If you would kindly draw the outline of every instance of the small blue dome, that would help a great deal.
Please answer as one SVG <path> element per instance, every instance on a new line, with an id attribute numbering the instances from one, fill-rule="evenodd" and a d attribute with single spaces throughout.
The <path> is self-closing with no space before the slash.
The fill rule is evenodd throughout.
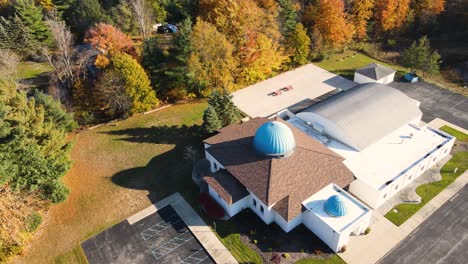
<path id="1" fill-rule="evenodd" d="M 340 217 L 346 215 L 347 211 L 346 205 L 344 203 L 341 198 L 337 195 L 332 195 L 334 196 L 329 197 L 325 203 L 324 206 L 324 210 L 330 215 L 334 217 Z"/>
<path id="2" fill-rule="evenodd" d="M 283 123 L 276 121 L 271 121 L 265 123 L 257 129 L 253 142 L 255 150 L 263 154 L 268 155 L 285 155 L 291 153 L 294 149 L 296 145 L 294 136 L 291 130 L 288 126 Z"/>

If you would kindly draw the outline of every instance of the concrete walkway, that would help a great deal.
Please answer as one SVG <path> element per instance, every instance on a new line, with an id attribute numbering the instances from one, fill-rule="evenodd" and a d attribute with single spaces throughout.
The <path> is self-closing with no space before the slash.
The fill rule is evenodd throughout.
<path id="1" fill-rule="evenodd" d="M 238 263 L 228 250 L 224 246 L 211 229 L 200 217 L 178 192 L 152 205 L 127 219 L 129 224 L 133 224 L 146 217 L 156 212 L 160 209 L 170 204 L 188 227 L 193 234 L 202 245 L 215 262 L 221 264 L 231 264 Z"/>
<path id="2" fill-rule="evenodd" d="M 339 256 L 348 263 L 353 264 L 369 264 L 378 262 L 382 258 L 394 247 L 410 234 L 414 230 L 425 220 L 430 216 L 441 206 L 452 197 L 468 183 L 468 170 L 461 175 L 451 184 L 400 226 L 396 226 L 383 216 L 389 210 L 377 210 L 373 211 L 371 230 L 370 234 L 361 236 L 352 236 L 349 241 L 347 251 L 343 253 L 339 253 Z M 438 118 L 430 122 L 429 127 L 438 128 L 447 125 L 468 134 L 467 130 Z"/>

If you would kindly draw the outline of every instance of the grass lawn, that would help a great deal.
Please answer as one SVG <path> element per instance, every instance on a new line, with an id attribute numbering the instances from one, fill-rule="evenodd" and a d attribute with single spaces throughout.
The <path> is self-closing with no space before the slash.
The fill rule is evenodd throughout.
<path id="1" fill-rule="evenodd" d="M 455 137 L 456 137 L 457 140 L 464 142 L 468 142 L 468 135 L 455 129 L 445 125 L 439 129 L 441 130 Z"/>
<path id="2" fill-rule="evenodd" d="M 355 70 L 373 62 L 377 62 L 378 63 L 392 68 L 398 71 L 396 75 L 400 76 L 407 72 L 406 68 L 400 66 L 387 64 L 374 59 L 366 55 L 356 51 L 347 51 L 341 54 L 335 54 L 331 55 L 328 59 L 323 60 L 314 64 L 331 72 L 351 80 L 353 80 Z"/>
<path id="3" fill-rule="evenodd" d="M 44 63 L 26 62 L 20 62 L 18 66 L 18 77 L 21 79 L 28 79 L 35 78 L 42 74 L 43 73 L 47 72 L 52 71 L 52 69 L 48 63 Z"/>
<path id="4" fill-rule="evenodd" d="M 304 259 L 296 262 L 295 264 L 345 264 L 347 263 L 343 260 L 337 255 L 333 255 L 332 257 L 325 259 Z"/>
<path id="5" fill-rule="evenodd" d="M 424 184 L 416 188 L 416 192 L 422 199 L 420 204 L 400 204 L 396 206 L 384 216 L 399 227 L 402 224 L 433 198 L 443 190 L 468 169 L 468 151 L 461 151 L 454 154 L 452 158 L 442 167 L 440 172 L 442 177 L 441 181 Z M 467 135 L 450 127 L 449 129 L 443 130 L 457 137 L 466 139 Z M 393 209 L 397 209 L 399 212 L 393 212 Z M 456 173 L 454 173 L 455 168 L 458 168 Z"/>
<path id="6" fill-rule="evenodd" d="M 105 126 L 80 133 L 75 136 L 75 143 L 71 154 L 74 161 L 72 168 L 64 178 L 64 183 L 72 190 L 66 202 L 51 207 L 45 217 L 42 225 L 22 256 L 16 258 L 15 263 L 84 263 L 84 256 L 79 246 L 80 242 L 139 211 L 153 203 L 175 192 L 179 192 L 189 201 L 193 201 L 198 191 L 191 179 L 192 162 L 182 159 L 185 146 L 192 145 L 202 148 L 201 140 L 193 131 L 193 126 L 201 124 L 202 113 L 206 107 L 205 102 L 172 106 L 147 115 L 140 115 L 118 122 L 116 126 Z"/>

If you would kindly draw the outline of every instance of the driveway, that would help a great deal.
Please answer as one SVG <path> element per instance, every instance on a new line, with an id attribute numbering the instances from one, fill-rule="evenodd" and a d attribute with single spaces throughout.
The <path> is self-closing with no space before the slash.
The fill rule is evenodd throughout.
<path id="1" fill-rule="evenodd" d="M 440 264 L 444 263 L 451 264 L 467 264 L 468 254 L 468 203 L 466 203 L 468 196 L 468 185 L 464 185 L 466 186 L 458 192 L 427 219 L 404 240 L 381 260 L 378 264 L 391 264 L 395 263 L 406 264 L 420 264 L 435 263 Z"/>
<path id="2" fill-rule="evenodd" d="M 389 84 L 389 86 L 396 88 L 408 95 L 410 97 L 421 102 L 420 108 L 423 113 L 422 121 L 429 122 L 436 118 L 442 119 L 459 126 L 468 129 L 468 98 L 463 96 L 441 88 L 436 85 L 424 82 L 412 83 L 395 81 Z"/>

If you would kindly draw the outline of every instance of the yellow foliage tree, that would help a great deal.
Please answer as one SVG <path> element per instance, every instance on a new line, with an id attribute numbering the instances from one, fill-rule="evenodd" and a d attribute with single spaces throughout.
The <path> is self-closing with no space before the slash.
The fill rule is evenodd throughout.
<path id="1" fill-rule="evenodd" d="M 374 4 L 374 0 L 361 0 L 359 1 L 353 1 L 351 12 L 356 32 L 356 37 L 360 39 L 362 39 L 366 36 L 366 32 L 369 19 L 372 17 Z"/>
<path id="2" fill-rule="evenodd" d="M 199 19 L 194 26 L 190 40 L 192 48 L 192 52 L 188 60 L 188 69 L 198 89 L 198 93 L 206 96 L 210 95 L 213 90 L 218 89 L 223 89 L 232 90 L 234 80 L 232 74 L 236 69 L 236 63 L 232 55 L 233 51 L 233 47 L 223 34 L 218 31 L 214 25 Z"/>

